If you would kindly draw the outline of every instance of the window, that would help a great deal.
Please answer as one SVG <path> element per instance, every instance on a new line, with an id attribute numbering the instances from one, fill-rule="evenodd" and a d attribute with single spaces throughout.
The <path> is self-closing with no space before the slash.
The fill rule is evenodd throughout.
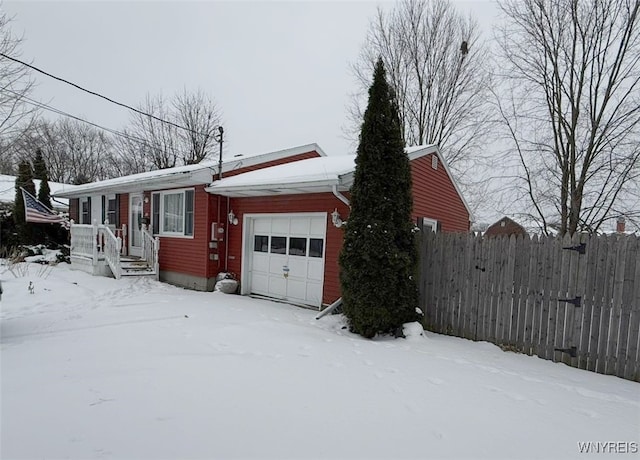
<path id="1" fill-rule="evenodd" d="M 152 193 L 152 230 L 153 234 L 159 234 L 160 226 L 160 193 Z"/>
<path id="2" fill-rule="evenodd" d="M 313 257 L 322 258 L 323 254 L 323 246 L 324 242 L 323 239 L 312 238 L 310 239 L 309 250 L 309 257 Z"/>
<path id="3" fill-rule="evenodd" d="M 194 190 L 185 190 L 185 235 L 193 235 L 194 225 Z"/>
<path id="4" fill-rule="evenodd" d="M 289 241 L 289 255 L 302 256 L 306 256 L 306 248 L 307 238 L 301 238 L 291 237 Z"/>
<path id="5" fill-rule="evenodd" d="M 111 195 L 107 197 L 107 208 L 106 217 L 110 225 L 114 226 L 114 227 L 118 225 L 117 212 L 118 211 L 117 206 L 117 200 L 115 195 Z"/>
<path id="6" fill-rule="evenodd" d="M 162 233 L 184 233 L 184 222 L 185 218 L 184 207 L 184 193 L 173 193 L 171 194 L 164 194 L 163 199 L 163 208 Z"/>
<path id="7" fill-rule="evenodd" d="M 281 237 L 273 236 L 271 239 L 271 248 L 270 252 L 273 254 L 286 254 L 286 242 L 287 238 L 285 237 Z"/>
<path id="8" fill-rule="evenodd" d="M 421 218 L 418 218 L 418 228 L 424 232 L 428 231 L 437 232 L 439 231 L 439 222 L 436 220 L 428 218 L 423 217 L 419 217 Z"/>
<path id="9" fill-rule="evenodd" d="M 254 251 L 257 252 L 268 252 L 269 246 L 268 242 L 269 238 L 268 236 L 256 235 L 254 237 Z"/>
<path id="10" fill-rule="evenodd" d="M 186 190 L 158 192 L 152 194 L 152 224 L 154 233 L 162 235 L 175 236 L 193 236 L 194 230 L 194 189 Z"/>
<path id="11" fill-rule="evenodd" d="M 80 224 L 91 224 L 91 197 L 80 198 Z"/>

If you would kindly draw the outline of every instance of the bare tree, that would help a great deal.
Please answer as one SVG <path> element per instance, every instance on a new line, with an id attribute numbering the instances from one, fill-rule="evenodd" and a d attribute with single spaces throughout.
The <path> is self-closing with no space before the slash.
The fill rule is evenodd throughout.
<path id="1" fill-rule="evenodd" d="M 24 98 L 30 94 L 34 84 L 28 68 L 3 56 L 0 56 L 0 136 L 4 147 L 1 153 L 0 163 L 9 163 L 9 159 L 5 157 L 7 148 L 12 140 L 16 139 L 18 134 L 23 131 L 28 125 L 36 111 L 34 107 L 26 103 Z M 0 53 L 17 59 L 21 53 L 20 48 L 23 38 L 13 35 L 10 26 L 11 19 L 5 13 L 0 11 Z"/>
<path id="2" fill-rule="evenodd" d="M 20 137 L 14 146 L 14 156 L 20 160 L 34 161 L 37 149 L 41 150 L 47 166 L 50 181 L 73 184 L 79 184 L 109 178 L 112 174 L 109 168 L 111 161 L 111 140 L 105 133 L 91 126 L 76 120 L 62 119 L 52 122 L 41 119 L 34 123 L 29 131 Z"/>
<path id="3" fill-rule="evenodd" d="M 138 146 L 137 154 L 145 156 L 154 169 L 160 169 L 175 167 L 179 156 L 179 143 L 177 128 L 172 121 L 173 116 L 162 95 L 155 96 L 147 95 L 145 101 L 139 106 L 139 110 L 153 116 L 153 117 L 137 113 L 133 115 L 128 133 L 145 142 Z M 160 120 L 171 121 L 171 123 L 166 123 Z"/>
<path id="4" fill-rule="evenodd" d="M 406 145 L 438 144 L 450 165 L 455 168 L 475 153 L 483 140 L 486 129 L 489 76 L 485 49 L 480 40 L 478 24 L 471 18 L 465 18 L 457 12 L 448 0 L 403 0 L 388 12 L 378 9 L 378 14 L 371 23 L 365 44 L 358 60 L 352 67 L 360 91 L 353 96 L 350 109 L 351 133 L 357 133 L 360 128 L 366 93 L 376 60 L 381 57 L 388 72 L 387 77 L 395 93 L 403 126 L 403 137 Z"/>
<path id="5" fill-rule="evenodd" d="M 56 152 L 60 157 L 58 161 L 60 165 L 64 164 L 66 174 L 61 167 L 58 171 L 59 177 L 65 178 L 64 183 L 80 184 L 105 179 L 110 177 L 108 166 L 110 162 L 111 150 L 111 140 L 104 132 L 93 127 L 75 120 L 64 119 L 57 122 L 62 148 Z M 50 176 L 52 174 L 50 165 Z"/>
<path id="6" fill-rule="evenodd" d="M 221 123 L 221 117 L 215 103 L 201 90 L 191 93 L 185 90 L 174 97 L 170 104 L 161 95 L 155 96 L 147 95 L 145 101 L 138 109 L 153 116 L 148 116 L 137 113 L 133 116 L 131 125 L 127 132 L 128 137 L 142 142 L 133 141 L 118 146 L 130 155 L 141 156 L 147 159 L 142 163 L 157 169 L 169 168 L 181 164 L 196 164 L 209 157 L 216 142 L 214 134 Z"/>
<path id="7" fill-rule="evenodd" d="M 144 153 L 147 146 L 147 141 L 138 138 L 129 129 L 125 129 L 121 134 L 113 137 L 113 153 L 111 159 L 112 162 L 110 167 L 112 171 L 113 176 L 122 176 L 139 173 L 151 170 L 154 166 L 149 159 Z"/>
<path id="8" fill-rule="evenodd" d="M 499 4 L 506 17 L 506 22 L 498 31 L 499 45 L 503 60 L 500 91 L 496 91 L 496 104 L 517 166 L 516 183 L 531 206 L 530 214 L 539 220 L 544 231 L 556 225 L 561 234 L 583 231 L 598 232 L 604 223 L 622 214 L 632 220 L 640 218 L 637 197 L 640 186 L 640 37 L 638 23 L 640 0 L 505 0 Z"/>
<path id="9" fill-rule="evenodd" d="M 186 129 L 178 130 L 181 146 L 183 164 L 196 164 L 211 156 L 213 147 L 217 145 L 215 136 L 218 132 L 217 128 L 221 125 L 221 114 L 214 101 L 201 90 L 191 93 L 185 90 L 175 96 L 173 103 L 177 123 Z"/>

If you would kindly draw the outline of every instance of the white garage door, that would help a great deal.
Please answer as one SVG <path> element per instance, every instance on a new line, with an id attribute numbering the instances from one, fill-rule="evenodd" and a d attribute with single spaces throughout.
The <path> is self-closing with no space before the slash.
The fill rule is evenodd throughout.
<path id="1" fill-rule="evenodd" d="M 249 218 L 246 247 L 249 258 L 247 279 L 250 284 L 250 292 L 306 305 L 321 307 L 323 286 L 325 241 L 327 217 L 326 213 L 308 214 L 259 215 Z"/>

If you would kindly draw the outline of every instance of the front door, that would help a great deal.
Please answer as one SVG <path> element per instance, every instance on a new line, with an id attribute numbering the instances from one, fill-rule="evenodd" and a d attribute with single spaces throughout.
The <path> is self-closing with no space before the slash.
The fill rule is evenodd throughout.
<path id="1" fill-rule="evenodd" d="M 143 243 L 142 236 L 141 227 L 143 216 L 143 196 L 140 194 L 130 194 L 130 216 L 129 220 L 130 224 L 129 247 L 129 255 L 140 257 L 142 256 Z"/>

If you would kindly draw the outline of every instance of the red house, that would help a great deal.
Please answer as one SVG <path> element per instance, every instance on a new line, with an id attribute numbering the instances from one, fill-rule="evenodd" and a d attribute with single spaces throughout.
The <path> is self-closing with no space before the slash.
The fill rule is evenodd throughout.
<path id="1" fill-rule="evenodd" d="M 78 186 L 55 195 L 70 199 L 70 215 L 78 224 L 72 225 L 72 266 L 99 274 L 121 276 L 136 274 L 150 275 L 172 284 L 199 290 L 212 290 L 220 272 L 233 273 L 240 282 L 240 294 L 261 295 L 303 305 L 321 308 L 332 303 L 340 297 L 338 274 L 338 257 L 342 243 L 342 224 L 349 218 L 349 190 L 353 181 L 355 156 L 327 156 L 317 144 L 308 145 L 254 156 L 235 156 L 223 162 L 221 179 L 215 163 L 205 163 L 127 176 Z M 412 169 L 414 205 L 413 218 L 424 228 L 449 232 L 467 232 L 470 226 L 470 212 L 436 146 L 430 145 L 407 149 Z"/>

